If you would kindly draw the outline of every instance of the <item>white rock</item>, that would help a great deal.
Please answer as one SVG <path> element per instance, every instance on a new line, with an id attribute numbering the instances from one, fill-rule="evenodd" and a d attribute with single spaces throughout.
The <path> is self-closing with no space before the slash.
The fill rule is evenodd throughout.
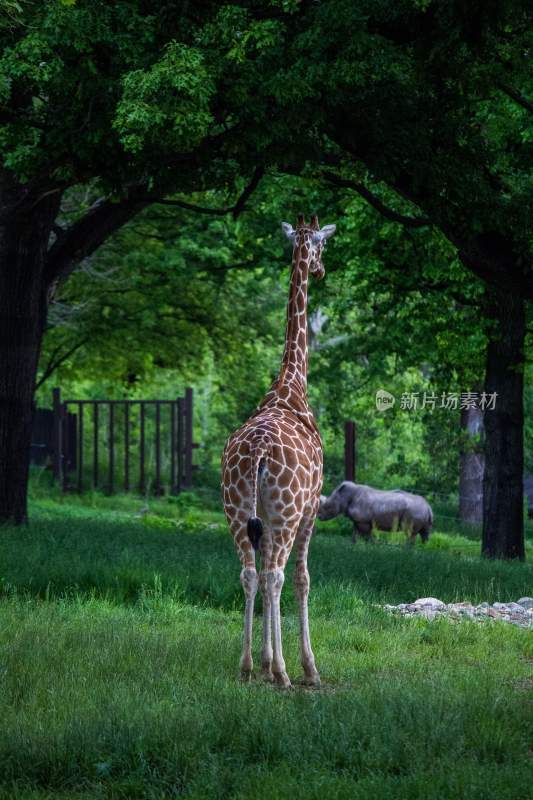
<path id="1" fill-rule="evenodd" d="M 518 604 L 527 609 L 533 608 L 533 598 L 531 597 L 526 597 L 528 596 L 520 598 L 517 602 Z"/>
<path id="2" fill-rule="evenodd" d="M 492 607 L 497 610 L 507 610 L 507 604 L 498 602 L 494 602 Z"/>
<path id="3" fill-rule="evenodd" d="M 445 607 L 445 603 L 437 598 L 429 597 L 424 598 L 420 598 L 415 601 L 414 605 L 421 606 L 428 606 L 434 609 L 439 609 Z"/>
<path id="4" fill-rule="evenodd" d="M 521 614 L 525 613 L 525 609 L 521 604 L 513 602 L 508 602 L 507 607 L 511 612 L 516 613 L 521 613 Z"/>

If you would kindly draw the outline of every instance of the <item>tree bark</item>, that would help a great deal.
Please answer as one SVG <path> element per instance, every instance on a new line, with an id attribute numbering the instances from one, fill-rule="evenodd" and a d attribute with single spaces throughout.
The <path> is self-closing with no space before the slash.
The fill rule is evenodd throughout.
<path id="1" fill-rule="evenodd" d="M 483 420 L 483 411 L 477 406 L 462 409 L 460 418 L 461 430 L 463 438 L 460 457 L 459 494 L 459 513 L 461 521 L 468 524 L 481 524 L 483 517 L 483 491 L 484 457 L 482 445 L 480 439 L 484 429 Z"/>
<path id="2" fill-rule="evenodd" d="M 44 278 L 44 267 L 51 228 L 59 206 L 59 193 L 34 195 L 32 199 L 24 196 L 23 188 L 14 186 L 1 178 L 0 183 L 0 523 L 9 522 L 19 524 L 27 521 L 27 494 L 35 380 L 47 309 L 47 284 Z"/>
<path id="3" fill-rule="evenodd" d="M 523 388 L 525 317 L 524 300 L 518 295 L 499 290 L 492 293 L 489 308 L 489 317 L 493 322 L 493 329 L 489 335 L 486 370 L 485 388 L 486 394 L 497 393 L 495 409 L 485 411 L 485 470 L 483 484 L 483 518 L 482 555 L 492 558 L 525 559 L 523 520 Z"/>

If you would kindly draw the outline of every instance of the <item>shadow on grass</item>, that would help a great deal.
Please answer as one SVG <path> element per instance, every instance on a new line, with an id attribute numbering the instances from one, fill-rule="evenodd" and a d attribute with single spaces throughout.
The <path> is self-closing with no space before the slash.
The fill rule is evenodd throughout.
<path id="1" fill-rule="evenodd" d="M 2 593 L 20 592 L 43 597 L 79 593 L 102 597 L 121 603 L 135 602 L 148 593 L 159 593 L 190 603 L 229 609 L 243 607 L 239 577 L 240 566 L 225 525 L 198 523 L 183 524 L 178 521 L 156 517 L 137 518 L 93 509 L 76 509 L 73 514 L 65 507 L 59 512 L 49 512 L 25 528 L 3 527 L 0 532 L 0 579 Z M 315 536 L 310 549 L 309 566 L 314 589 L 335 604 L 335 593 L 350 591 L 355 597 L 372 602 L 402 602 L 429 595 L 448 601 L 456 599 L 483 600 L 514 600 L 531 591 L 533 571 L 529 565 L 466 558 L 444 551 L 424 549 L 421 545 L 412 549 L 385 543 L 352 545 L 344 536 L 319 533 Z M 285 607 L 292 607 L 294 593 L 285 591 L 283 595 Z"/>

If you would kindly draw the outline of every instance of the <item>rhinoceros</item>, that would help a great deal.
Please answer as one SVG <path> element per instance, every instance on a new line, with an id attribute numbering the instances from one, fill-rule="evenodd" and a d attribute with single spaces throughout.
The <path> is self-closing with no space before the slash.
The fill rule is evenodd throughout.
<path id="1" fill-rule="evenodd" d="M 417 534 L 421 536 L 422 542 L 428 541 L 433 521 L 433 514 L 430 505 L 422 496 L 399 490 L 379 490 L 366 485 L 343 481 L 329 497 L 321 496 L 318 516 L 319 520 L 329 520 L 343 513 L 353 521 L 352 541 L 355 542 L 358 534 L 362 535 L 368 542 L 371 538 L 372 528 L 384 531 L 403 529 L 410 535 L 410 540 L 413 544 Z"/>

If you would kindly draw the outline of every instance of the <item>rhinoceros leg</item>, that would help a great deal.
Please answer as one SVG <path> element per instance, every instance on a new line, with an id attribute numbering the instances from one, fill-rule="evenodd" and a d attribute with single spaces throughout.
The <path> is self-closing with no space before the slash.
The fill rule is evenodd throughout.
<path id="1" fill-rule="evenodd" d="M 409 547 L 413 547 L 415 544 L 417 532 L 414 528 L 413 524 L 413 520 L 404 520 L 403 524 L 403 528 L 406 534 L 406 545 Z"/>
<path id="2" fill-rule="evenodd" d="M 355 542 L 358 535 L 363 537 L 366 543 L 373 541 L 372 532 L 372 524 L 363 522 L 354 522 L 354 528 L 352 538 L 352 542 Z"/>
<path id="3" fill-rule="evenodd" d="M 374 542 L 374 537 L 372 533 L 373 529 L 373 524 L 369 524 L 365 525 L 361 531 L 362 536 L 367 544 Z"/>

